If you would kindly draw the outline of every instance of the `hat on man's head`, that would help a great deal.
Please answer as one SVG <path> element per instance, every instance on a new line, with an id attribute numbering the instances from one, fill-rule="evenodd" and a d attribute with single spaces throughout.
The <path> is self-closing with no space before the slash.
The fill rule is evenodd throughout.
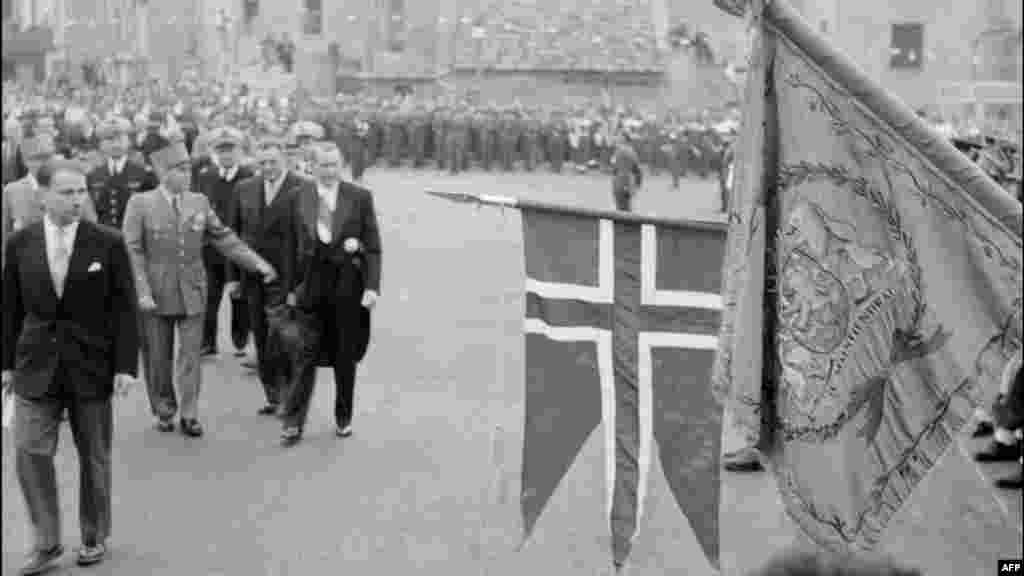
<path id="1" fill-rule="evenodd" d="M 41 156 L 53 156 L 56 152 L 56 147 L 53 138 L 48 135 L 39 135 L 31 138 L 27 138 L 22 141 L 20 147 L 22 157 L 26 159 L 30 159 Z"/>
<path id="2" fill-rule="evenodd" d="M 210 142 L 212 148 L 216 150 L 226 148 L 236 147 L 241 146 L 242 136 L 238 131 L 228 127 L 223 127 L 213 131 Z"/>
<path id="3" fill-rule="evenodd" d="M 99 140 L 106 140 L 130 133 L 132 128 L 131 124 L 125 119 L 118 117 L 110 117 L 96 128 L 96 135 Z"/>
<path id="4" fill-rule="evenodd" d="M 154 167 L 165 172 L 175 168 L 184 164 L 190 164 L 190 157 L 186 146 L 183 140 L 176 139 L 166 143 L 164 147 L 154 152 L 150 156 L 150 160 Z"/>

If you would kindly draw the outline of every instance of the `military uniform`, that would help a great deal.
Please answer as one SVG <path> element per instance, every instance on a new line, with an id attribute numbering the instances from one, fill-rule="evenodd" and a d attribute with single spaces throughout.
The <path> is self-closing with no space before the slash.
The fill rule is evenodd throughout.
<path id="1" fill-rule="evenodd" d="M 201 374 L 199 358 L 202 341 L 203 314 L 206 304 L 207 281 L 202 256 L 202 246 L 209 241 L 229 259 L 248 270 L 270 273 L 270 266 L 224 225 L 204 195 L 190 192 L 175 194 L 162 187 L 132 196 L 127 205 L 123 228 L 140 300 L 152 300 L 156 308 L 145 314 L 145 360 L 148 364 L 147 386 L 152 410 L 162 431 L 173 430 L 173 419 L 179 407 L 174 384 L 176 378 L 180 392 L 181 431 L 190 436 L 199 436 L 203 433 L 198 421 Z M 161 174 L 189 166 L 189 158 L 183 142 L 177 142 L 152 154 L 153 163 Z M 177 367 L 173 369 L 175 328 L 178 332 Z"/>
<path id="2" fill-rule="evenodd" d="M 86 178 L 89 192 L 96 209 L 99 222 L 105 225 L 120 229 L 123 222 L 124 212 L 128 200 L 132 195 L 154 189 L 158 184 L 156 176 L 150 167 L 135 163 L 126 157 L 115 160 L 109 158 L 88 173 Z M 97 131 L 97 137 L 102 141 L 117 137 L 127 137 L 127 122 L 112 121 L 102 125 Z"/>

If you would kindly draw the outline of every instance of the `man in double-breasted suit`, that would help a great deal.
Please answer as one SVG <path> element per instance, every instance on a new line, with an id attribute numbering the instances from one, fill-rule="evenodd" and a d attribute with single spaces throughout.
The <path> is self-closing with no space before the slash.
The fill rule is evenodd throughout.
<path id="1" fill-rule="evenodd" d="M 95 205 L 99 223 L 120 229 L 123 223 L 124 211 L 128 200 L 132 195 L 154 189 L 158 184 L 156 176 L 150 167 L 129 160 L 126 155 L 130 147 L 129 134 L 131 126 L 126 119 L 110 119 L 99 127 L 96 132 L 104 159 L 101 164 L 88 173 L 87 180 L 91 196 Z"/>
<path id="2" fill-rule="evenodd" d="M 236 197 L 238 184 L 254 175 L 249 168 L 240 164 L 240 147 L 243 135 L 235 130 L 228 128 L 222 128 L 210 137 L 213 153 L 211 164 L 200 169 L 194 191 L 201 193 L 207 197 L 212 208 L 222 222 L 228 223 L 230 219 L 229 214 Z M 207 297 L 201 354 L 205 356 L 217 355 L 218 317 L 228 273 L 229 264 L 221 252 L 210 242 L 203 247 L 203 258 L 206 269 L 207 284 Z"/>
<path id="3" fill-rule="evenodd" d="M 282 142 L 274 140 L 268 140 L 261 144 L 257 157 L 260 172 L 259 176 L 245 180 L 238 185 L 235 202 L 231 210 L 228 224 L 241 238 L 285 277 L 295 277 L 287 267 L 294 264 L 294 241 L 292 237 L 291 216 L 292 198 L 299 190 L 312 190 L 313 184 L 286 169 Z M 229 270 L 229 291 L 239 291 L 246 301 L 257 353 L 259 378 L 263 388 L 265 403 L 258 412 L 263 415 L 273 415 L 277 412 L 289 367 L 281 365 L 266 353 L 268 326 L 266 308 L 284 303 L 270 301 L 267 290 L 261 281 L 232 266 Z"/>
<path id="4" fill-rule="evenodd" d="M 282 278 L 282 289 L 290 292 L 286 300 L 312 336 L 304 340 L 281 411 L 283 425 L 282 440 L 285 445 L 291 445 L 301 440 L 318 366 L 333 367 L 336 391 L 334 414 L 337 436 L 351 436 L 354 411 L 354 390 L 357 365 L 365 355 L 370 338 L 370 311 L 379 296 L 381 270 L 381 244 L 372 193 L 368 190 L 340 180 L 342 157 L 336 146 L 325 144 L 315 154 L 316 187 L 298 189 L 293 198 L 292 228 L 295 248 L 292 254 L 296 262 L 281 266 L 289 276 Z"/>
<path id="5" fill-rule="evenodd" d="M 201 376 L 199 361 L 207 283 L 202 257 L 202 245 L 210 241 L 230 260 L 270 280 L 276 277 L 275 270 L 223 224 L 205 196 L 187 191 L 190 175 L 190 161 L 184 143 L 179 140 L 152 154 L 153 164 L 162 183 L 156 190 L 132 196 L 127 206 L 123 230 L 134 270 L 140 308 L 145 314 L 144 361 L 149 363 L 147 388 L 158 429 L 165 432 L 174 430 L 173 419 L 179 408 L 173 382 L 176 378 L 180 392 L 180 431 L 187 436 L 198 437 L 203 433 L 198 417 Z M 178 329 L 178 361 L 174 370 L 174 331 Z"/>
<path id="6" fill-rule="evenodd" d="M 24 140 L 21 147 L 29 173 L 23 178 L 10 183 L 3 188 L 1 221 L 2 223 L 2 242 L 5 247 L 8 237 L 15 231 L 41 221 L 44 215 L 44 198 L 47 188 L 50 184 L 50 170 L 46 168 L 47 162 L 55 158 L 55 146 L 51 136 L 39 136 Z M 97 220 L 95 209 L 91 199 L 87 197 L 82 206 L 82 218 L 93 222 Z"/>
<path id="7" fill-rule="evenodd" d="M 53 179 L 44 196 L 45 217 L 13 234 L 5 249 L 7 255 L 3 278 L 2 380 L 5 390 L 13 389 L 16 404 L 13 427 L 16 472 L 34 531 L 34 549 L 21 573 L 36 574 L 52 568 L 63 553 L 60 512 L 54 463 L 62 414 L 66 409 L 80 464 L 79 513 L 83 547 L 78 552 L 78 564 L 92 564 L 103 560 L 111 530 L 111 456 L 113 425 L 111 398 L 115 389 L 125 390 L 135 376 L 138 363 L 136 301 L 130 262 L 123 239 L 115 230 L 80 219 L 88 197 L 83 169 L 75 162 L 55 159 L 48 167 Z"/>

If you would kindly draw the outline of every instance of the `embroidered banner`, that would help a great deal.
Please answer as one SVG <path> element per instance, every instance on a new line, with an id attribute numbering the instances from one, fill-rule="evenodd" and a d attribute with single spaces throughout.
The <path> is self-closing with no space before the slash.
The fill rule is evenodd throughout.
<path id="1" fill-rule="evenodd" d="M 1021 347 L 1021 206 L 904 106 L 884 92 L 813 32 L 783 0 L 773 0 L 754 18 L 756 39 L 747 88 L 744 127 L 737 146 L 737 171 L 724 276 L 725 311 L 715 378 L 716 391 L 730 398 L 732 410 L 748 441 L 764 449 L 788 512 L 803 532 L 822 546 L 838 551 L 871 550 L 878 542 L 887 523 L 950 444 L 974 405 L 995 395 L 1003 367 Z"/>

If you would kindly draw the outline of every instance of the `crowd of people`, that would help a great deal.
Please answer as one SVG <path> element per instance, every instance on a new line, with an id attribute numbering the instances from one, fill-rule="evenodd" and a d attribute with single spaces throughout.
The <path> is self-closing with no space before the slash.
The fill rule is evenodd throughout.
<path id="1" fill-rule="evenodd" d="M 736 109 L 687 116 L 677 111 L 659 115 L 626 107 L 613 107 L 594 102 L 566 107 L 533 108 L 483 105 L 456 98 L 419 100 L 412 96 L 389 98 L 342 95 L 332 102 L 292 95 L 281 98 L 261 98 L 239 91 L 229 96 L 220 84 L 205 88 L 141 86 L 71 90 L 65 93 L 26 94 L 5 89 L 5 110 L 21 116 L 24 130 L 8 121 L 4 140 L 16 144 L 19 130 L 31 132 L 37 124 L 56 132 L 62 154 L 96 158 L 95 125 L 112 115 L 131 120 L 134 138 L 142 138 L 149 123 L 158 121 L 162 130 L 181 129 L 191 150 L 202 156 L 203 150 L 192 150 L 196 135 L 211 128 L 230 124 L 245 133 L 246 140 L 270 134 L 282 137 L 293 122 L 306 119 L 319 125 L 325 139 L 338 143 L 356 181 L 366 169 L 374 165 L 428 167 L 457 172 L 473 169 L 495 170 L 610 171 L 616 134 L 627 132 L 640 163 L 652 174 L 671 173 L 675 187 L 685 176 L 720 177 L 731 137 L 738 125 Z"/>

